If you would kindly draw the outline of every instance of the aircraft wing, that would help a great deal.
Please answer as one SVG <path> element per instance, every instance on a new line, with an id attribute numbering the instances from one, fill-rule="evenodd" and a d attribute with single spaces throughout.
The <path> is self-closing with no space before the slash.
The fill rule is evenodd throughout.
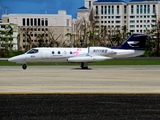
<path id="1" fill-rule="evenodd" d="M 71 62 L 88 62 L 101 61 L 109 59 L 113 59 L 111 57 L 99 56 L 93 56 L 87 55 L 89 56 L 82 56 L 78 57 L 80 56 L 68 58 L 68 61 Z"/>

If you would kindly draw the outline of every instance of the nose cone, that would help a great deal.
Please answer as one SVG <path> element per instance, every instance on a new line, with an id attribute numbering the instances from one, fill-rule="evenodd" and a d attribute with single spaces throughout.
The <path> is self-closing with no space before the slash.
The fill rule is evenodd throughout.
<path id="1" fill-rule="evenodd" d="M 12 57 L 7 60 L 10 62 L 22 63 L 25 62 L 25 55 L 20 55 L 18 56 Z"/>

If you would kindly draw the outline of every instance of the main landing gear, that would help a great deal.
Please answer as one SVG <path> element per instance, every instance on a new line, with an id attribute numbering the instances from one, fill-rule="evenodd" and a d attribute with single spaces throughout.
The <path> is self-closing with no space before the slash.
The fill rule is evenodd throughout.
<path id="1" fill-rule="evenodd" d="M 88 63 L 86 62 L 82 62 L 81 64 L 81 68 L 84 69 L 88 69 Z"/>
<path id="2" fill-rule="evenodd" d="M 28 65 L 24 64 L 22 65 L 22 69 L 26 70 L 27 66 Z"/>

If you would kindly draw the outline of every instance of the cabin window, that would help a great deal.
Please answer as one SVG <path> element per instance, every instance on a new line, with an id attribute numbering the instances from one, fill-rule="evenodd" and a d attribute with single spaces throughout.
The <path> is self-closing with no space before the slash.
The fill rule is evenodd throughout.
<path id="1" fill-rule="evenodd" d="M 38 53 L 38 50 L 36 49 L 32 49 L 28 51 L 27 54 L 33 54 Z"/>
<path id="2" fill-rule="evenodd" d="M 72 54 L 72 52 L 69 53 Z"/>
<path id="3" fill-rule="evenodd" d="M 53 54 L 56 52 L 52 51 L 52 55 Z"/>
<path id="4" fill-rule="evenodd" d="M 58 51 L 58 54 L 60 54 L 60 51 Z"/>
<path id="5" fill-rule="evenodd" d="M 62 53 L 67 54 L 67 52 L 65 51 Z"/>

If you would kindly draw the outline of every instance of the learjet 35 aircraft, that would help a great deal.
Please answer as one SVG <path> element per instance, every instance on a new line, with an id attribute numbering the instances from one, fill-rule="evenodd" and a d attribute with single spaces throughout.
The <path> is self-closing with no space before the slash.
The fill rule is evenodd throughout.
<path id="1" fill-rule="evenodd" d="M 13 57 L 9 59 L 8 60 L 8 61 L 13 62 L 15 62 L 19 64 L 23 64 L 22 67 L 24 70 L 28 67 L 27 66 L 26 64 L 30 62 L 77 62 L 81 63 L 81 68 L 83 69 L 87 69 L 88 67 L 88 62 L 102 61 L 104 60 L 120 58 L 136 57 L 137 56 L 143 55 L 145 48 L 145 46 L 146 40 L 148 36 L 145 34 L 132 34 L 131 36 L 127 38 L 127 39 L 122 45 L 115 47 L 107 48 L 109 47 L 98 47 L 78 48 L 63 48 L 45 47 L 41 47 L 33 48 L 24 54 Z"/>

